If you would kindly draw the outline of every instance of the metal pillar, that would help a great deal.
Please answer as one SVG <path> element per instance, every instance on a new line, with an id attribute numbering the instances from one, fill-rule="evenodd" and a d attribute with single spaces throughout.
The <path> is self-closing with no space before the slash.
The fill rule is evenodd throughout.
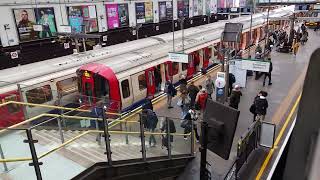
<path id="1" fill-rule="evenodd" d="M 23 91 L 20 84 L 17 84 L 18 91 L 19 93 L 21 103 L 22 102 L 24 102 L 23 96 L 24 98 L 22 91 Z M 27 113 L 26 106 L 24 105 L 22 105 L 22 109 L 24 114 L 24 118 L 26 119 L 30 118 L 29 117 Z"/>
<path id="2" fill-rule="evenodd" d="M 1 159 L 5 159 L 4 153 L 2 147 L 0 143 L 0 151 Z M 6 162 L 3 162 L 4 169 L 7 173 L 8 169 Z"/>
<path id="3" fill-rule="evenodd" d="M 64 143 L 65 142 L 64 137 L 63 131 L 62 130 L 62 126 L 61 121 L 62 123 L 62 117 L 61 117 L 63 109 L 62 111 L 62 108 L 59 112 L 59 116 L 60 114 L 59 118 L 57 118 L 59 132 L 61 141 L 61 143 Z"/>
<path id="4" fill-rule="evenodd" d="M 30 150 L 32 158 L 32 163 L 29 163 L 29 166 L 34 166 L 35 172 L 37 179 L 38 180 L 42 180 L 41 170 L 40 169 L 40 165 L 44 164 L 41 162 L 39 162 L 39 160 L 37 156 L 36 151 L 34 144 L 38 142 L 37 140 L 33 140 L 32 133 L 30 129 L 28 129 L 26 130 L 27 138 L 29 139 L 25 140 L 24 139 L 24 143 L 28 143 L 29 145 Z"/>
<path id="5" fill-rule="evenodd" d="M 248 53 L 248 57 L 251 57 L 251 46 L 253 45 L 252 38 L 252 27 L 253 15 L 253 11 L 252 13 L 253 9 L 253 3 L 252 5 L 251 13 L 250 22 L 250 42 L 249 40 L 250 44 Z"/>
<path id="6" fill-rule="evenodd" d="M 264 51 L 263 60 L 265 58 L 264 55 L 265 57 L 266 51 L 266 46 L 268 42 L 269 36 L 269 31 L 268 33 L 269 29 L 269 19 L 270 5 L 270 1 L 272 0 L 269 0 L 269 1 L 268 5 L 269 3 L 267 14 L 267 23 L 266 21 L 267 25 L 266 31 L 265 35 L 266 34 L 265 40 Z"/>
<path id="7" fill-rule="evenodd" d="M 83 48 L 84 52 L 88 51 L 86 49 L 85 38 L 82 38 Z"/>
<path id="8" fill-rule="evenodd" d="M 171 153 L 171 139 L 170 135 L 171 137 L 170 128 L 170 123 L 168 118 L 166 116 L 167 130 L 166 128 L 167 133 L 166 131 L 167 135 L 167 139 L 168 147 L 167 146 L 168 153 L 168 157 L 171 161 L 172 158 Z"/>
<path id="9" fill-rule="evenodd" d="M 173 52 L 175 52 L 175 41 L 174 43 L 175 39 L 175 34 L 174 36 L 175 28 L 175 22 L 173 18 L 172 21 L 172 30 L 173 44 Z"/>
<path id="10" fill-rule="evenodd" d="M 142 117 L 141 116 L 143 115 L 139 114 L 139 117 L 140 131 L 141 147 L 142 149 L 141 148 L 142 157 L 143 161 L 146 161 L 146 153 L 145 140 L 144 129 L 144 125 L 142 121 Z"/>
<path id="11" fill-rule="evenodd" d="M 201 154 L 200 169 L 200 180 L 207 180 L 208 178 L 207 170 L 206 168 L 207 160 L 206 162 L 207 153 L 208 135 L 208 123 L 206 122 L 202 122 L 201 127 L 201 145 L 200 150 Z"/>
<path id="12" fill-rule="evenodd" d="M 106 150 L 105 154 L 107 154 L 107 158 L 109 166 L 110 165 L 112 165 L 111 149 L 110 146 L 110 136 L 108 130 L 109 132 L 108 124 L 108 120 L 107 122 L 106 117 L 104 106 L 103 104 L 102 107 L 101 107 L 103 110 L 102 115 L 103 121 L 104 127 L 103 125 L 104 133 L 104 138 L 105 142 Z"/>

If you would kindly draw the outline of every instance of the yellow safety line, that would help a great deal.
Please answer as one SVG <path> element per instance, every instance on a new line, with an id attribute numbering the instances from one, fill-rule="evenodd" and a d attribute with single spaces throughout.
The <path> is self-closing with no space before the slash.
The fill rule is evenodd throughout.
<path id="1" fill-rule="evenodd" d="M 293 114 L 296 110 L 297 107 L 299 103 L 301 98 L 301 94 L 300 94 L 296 101 L 287 118 L 285 122 L 278 135 L 274 144 L 274 146 L 269 152 L 260 169 L 255 179 L 258 180 L 260 180 L 274 152 L 275 148 L 276 147 L 277 147 L 288 125 L 292 118 Z"/>

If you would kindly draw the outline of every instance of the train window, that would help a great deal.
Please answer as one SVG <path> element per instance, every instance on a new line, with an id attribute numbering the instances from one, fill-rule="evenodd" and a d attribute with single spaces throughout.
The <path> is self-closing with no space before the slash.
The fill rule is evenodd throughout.
<path id="1" fill-rule="evenodd" d="M 183 71 L 187 70 L 188 66 L 188 63 L 182 63 L 182 71 Z"/>
<path id="2" fill-rule="evenodd" d="M 35 88 L 35 89 L 28 90 L 26 93 L 27 102 L 29 103 L 42 104 L 52 100 L 52 98 L 53 98 L 51 89 L 50 85 L 46 85 L 44 86 Z"/>
<path id="3" fill-rule="evenodd" d="M 8 109 L 9 112 L 11 113 L 15 113 L 19 111 L 20 111 L 20 106 L 18 104 L 14 104 L 12 103 L 7 105 L 6 105 Z M 4 98 L 5 103 L 6 102 L 11 101 L 17 101 L 17 96 L 15 95 L 11 95 Z"/>
<path id="4" fill-rule="evenodd" d="M 146 78 L 145 74 L 142 74 L 138 76 L 139 90 L 143 90 L 147 88 L 147 85 Z"/>
<path id="5" fill-rule="evenodd" d="M 153 80 L 154 72 L 152 71 L 148 71 L 148 81 L 150 82 L 148 82 L 150 86 L 153 86 Z"/>
<path id="6" fill-rule="evenodd" d="M 124 79 L 121 83 L 122 93 L 123 98 L 126 98 L 130 96 L 130 91 L 129 82 L 127 78 L 125 81 Z"/>
<path id="7" fill-rule="evenodd" d="M 177 62 L 173 62 L 172 65 L 172 75 L 174 75 L 178 74 L 179 70 L 179 63 Z"/>
<path id="8" fill-rule="evenodd" d="M 77 79 L 76 77 L 72 77 L 72 78 L 65 79 L 57 82 L 56 84 L 58 91 L 59 95 L 63 96 L 73 93 L 77 91 Z"/>

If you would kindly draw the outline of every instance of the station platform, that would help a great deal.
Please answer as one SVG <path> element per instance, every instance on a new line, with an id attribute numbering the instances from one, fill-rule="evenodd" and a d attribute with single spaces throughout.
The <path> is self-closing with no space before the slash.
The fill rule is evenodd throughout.
<path id="1" fill-rule="evenodd" d="M 309 30 L 309 40 L 305 45 L 301 46 L 296 57 L 292 54 L 284 54 L 273 51 L 271 54 L 273 64 L 272 81 L 273 85 L 262 87 L 263 75 L 259 80 L 255 80 L 254 77 L 248 77 L 247 82 L 247 86 L 241 90 L 243 94 L 239 105 L 240 115 L 238 124 L 230 157 L 227 162 L 213 153 L 208 152 L 208 161 L 211 165 L 210 170 L 213 179 L 223 179 L 231 167 L 236 157 L 236 145 L 238 140 L 251 124 L 253 117 L 249 110 L 254 98 L 260 90 L 268 91 L 269 107 L 265 121 L 271 122 L 277 125 L 276 132 L 276 141 L 274 150 L 272 155 L 267 155 L 271 152 L 267 149 L 261 148 L 251 156 L 247 163 L 242 169 L 240 175 L 240 179 L 267 179 L 268 174 L 282 142 L 287 130 L 295 116 L 296 106 L 298 103 L 309 59 L 311 54 L 319 45 L 319 34 Z M 102 142 L 101 144 L 97 143 L 95 134 L 88 133 L 70 144 L 66 147 L 61 148 L 56 152 L 41 159 L 44 164 L 41 167 L 44 179 L 56 179 L 56 175 L 60 173 L 60 179 L 70 179 L 79 173 L 97 162 L 107 161 L 104 152 L 105 144 Z M 159 118 L 160 122 L 157 129 L 160 129 L 160 125 L 163 121 L 160 117 L 170 117 L 174 120 L 178 135 L 174 138 L 172 154 L 184 154 L 190 151 L 190 138 L 185 141 L 182 135 L 184 130 L 180 127 L 180 108 L 176 105 L 179 97 L 175 96 L 172 103 L 174 108 L 168 109 L 166 103 L 166 98 L 159 100 L 154 106 L 155 111 Z M 132 134 L 128 135 L 120 134 L 111 134 L 111 148 L 113 148 L 113 160 L 135 159 L 141 157 L 141 142 L 138 134 Z M 12 132 L 0 137 L 2 147 L 4 150 L 13 149 L 8 154 L 4 154 L 8 157 L 16 155 L 23 157 L 28 156 L 28 146 L 20 142 L 27 136 L 16 129 Z M 53 148 L 61 145 L 59 134 L 58 130 L 51 130 L 39 129 L 33 131 L 35 139 L 40 140 L 36 147 L 39 154 L 44 153 L 44 155 Z M 8 163 L 9 169 L 5 174 L 2 168 L 0 179 L 16 179 L 20 177 L 24 177 L 24 179 L 36 179 L 32 167 L 28 166 L 28 161 L 21 163 Z M 196 157 L 193 162 L 189 165 L 179 179 L 189 180 L 194 180 L 199 179 L 199 154 L 198 150 L 199 144 L 196 142 Z M 156 135 L 157 147 L 146 146 L 147 156 L 152 157 L 166 155 L 167 151 L 161 147 L 161 134 Z M 64 135 L 67 142 L 78 136 L 84 132 L 76 131 L 64 130 Z M 138 125 L 125 127 L 129 129 L 118 126 L 111 127 L 111 130 L 136 131 Z M 221 69 L 218 66 L 208 73 L 215 79 L 216 73 Z M 205 76 L 201 76 L 195 83 L 195 85 L 204 84 Z M 137 120 L 137 116 L 130 118 L 130 121 Z M 145 143 L 148 144 L 148 138 Z"/>

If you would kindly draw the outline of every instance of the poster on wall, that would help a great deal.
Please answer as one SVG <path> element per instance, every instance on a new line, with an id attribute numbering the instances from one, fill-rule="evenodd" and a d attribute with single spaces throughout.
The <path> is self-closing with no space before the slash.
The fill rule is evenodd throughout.
<path id="1" fill-rule="evenodd" d="M 177 3 L 177 8 L 178 18 L 185 17 L 189 17 L 189 0 L 178 0 Z"/>
<path id="2" fill-rule="evenodd" d="M 106 7 L 107 17 L 107 21 L 108 29 L 113 29 L 121 27 L 125 27 L 129 25 L 128 4 L 107 4 Z"/>
<path id="3" fill-rule="evenodd" d="M 226 8 L 226 0 L 218 0 L 218 8 Z"/>
<path id="4" fill-rule="evenodd" d="M 206 0 L 206 15 L 209 16 L 212 14 L 218 13 L 217 12 L 217 0 Z"/>
<path id="5" fill-rule="evenodd" d="M 20 41 L 28 41 L 35 40 L 43 38 L 49 38 L 55 36 L 56 36 L 57 30 L 56 32 L 55 16 L 53 8 L 39 8 L 31 9 L 33 8 L 29 8 L 27 9 L 14 9 L 13 11 Z"/>
<path id="6" fill-rule="evenodd" d="M 72 32 L 80 33 L 93 32 L 97 32 L 98 30 L 98 26 L 96 12 L 96 8 L 93 4 L 93 6 L 89 6 L 83 5 L 85 6 L 73 6 L 67 7 L 67 11 L 69 23 L 72 29 Z"/>
<path id="7" fill-rule="evenodd" d="M 153 3 L 151 2 L 145 2 L 145 22 L 148 23 L 153 22 Z"/>
<path id="8" fill-rule="evenodd" d="M 198 0 L 194 0 L 193 3 L 193 16 L 198 16 L 199 15 L 198 12 Z"/>
<path id="9" fill-rule="evenodd" d="M 173 9 L 172 2 L 170 1 L 165 1 L 163 2 L 159 2 L 159 20 L 161 21 L 172 20 L 173 16 Z"/>
<path id="10" fill-rule="evenodd" d="M 146 2 L 144 3 L 136 3 L 136 22 L 140 24 L 153 22 L 153 6 L 152 2 Z"/>
<path id="11" fill-rule="evenodd" d="M 129 26 L 129 17 L 128 8 L 128 4 L 119 4 L 118 7 L 118 13 L 119 13 L 118 15 L 120 27 L 125 27 Z"/>
<path id="12" fill-rule="evenodd" d="M 144 3 L 136 3 L 136 19 L 137 23 L 145 23 L 145 7 Z"/>
<path id="13" fill-rule="evenodd" d="M 108 4 L 106 5 L 107 19 L 107 24 L 109 29 L 119 28 L 117 27 L 121 26 L 119 24 L 118 9 L 118 5 L 116 4 Z"/>

